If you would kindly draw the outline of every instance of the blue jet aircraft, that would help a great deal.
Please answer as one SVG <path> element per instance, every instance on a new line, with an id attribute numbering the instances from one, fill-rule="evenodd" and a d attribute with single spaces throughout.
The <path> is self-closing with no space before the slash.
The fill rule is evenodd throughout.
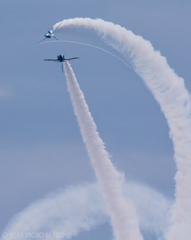
<path id="1" fill-rule="evenodd" d="M 53 27 L 51 30 L 47 31 L 48 32 L 44 34 L 44 39 L 42 39 L 42 40 L 37 43 L 39 43 L 45 40 L 45 39 L 53 37 L 57 40 L 59 40 L 54 36 L 53 32 L 63 23 L 61 22 L 53 31 Z"/>

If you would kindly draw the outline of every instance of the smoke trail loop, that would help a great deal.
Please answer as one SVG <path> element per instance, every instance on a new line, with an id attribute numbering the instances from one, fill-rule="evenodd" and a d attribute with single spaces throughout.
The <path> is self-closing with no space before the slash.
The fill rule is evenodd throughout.
<path id="1" fill-rule="evenodd" d="M 191 166 L 191 98 L 184 84 L 184 80 L 176 75 L 173 69 L 170 68 L 165 57 L 161 56 L 160 52 L 154 50 L 154 49 L 150 42 L 145 40 L 140 36 L 136 36 L 130 31 L 118 25 L 98 19 L 82 18 L 75 18 L 73 19 L 63 20 L 58 28 L 60 29 L 68 27 L 81 27 L 94 30 L 111 46 L 123 54 L 128 54 L 132 61 L 134 68 L 137 73 L 144 81 L 153 94 L 155 98 L 159 103 L 168 123 L 170 130 L 170 135 L 174 144 L 175 159 L 177 166 L 177 172 L 175 177 L 176 185 L 176 193 L 175 191 L 176 200 L 172 209 L 171 227 L 165 235 L 168 240 L 191 240 L 191 227 L 190 229 L 191 218 Z M 55 27 L 61 23 L 56 23 L 53 27 Z"/>

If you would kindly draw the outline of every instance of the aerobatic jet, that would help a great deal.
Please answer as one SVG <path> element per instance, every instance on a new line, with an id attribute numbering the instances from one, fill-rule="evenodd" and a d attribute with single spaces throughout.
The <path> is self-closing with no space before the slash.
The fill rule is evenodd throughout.
<path id="1" fill-rule="evenodd" d="M 62 22 L 54 29 L 52 28 L 51 30 L 47 31 L 48 32 L 44 34 L 44 39 L 42 39 L 42 40 L 37 43 L 39 43 L 45 40 L 45 39 L 53 37 L 57 40 L 59 40 L 54 36 L 53 32 L 62 24 Z"/>
<path id="2" fill-rule="evenodd" d="M 44 59 L 44 61 L 51 61 L 64 63 L 62 62 L 66 61 L 71 61 L 69 60 L 79 59 L 79 57 L 69 58 L 65 58 L 65 55 L 59 55 L 58 54 L 57 59 Z M 63 71 L 63 64 L 62 65 L 62 73 Z"/>

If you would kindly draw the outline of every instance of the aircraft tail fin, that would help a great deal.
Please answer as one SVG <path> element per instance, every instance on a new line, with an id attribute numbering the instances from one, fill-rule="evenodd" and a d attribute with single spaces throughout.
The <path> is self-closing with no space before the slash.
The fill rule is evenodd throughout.
<path id="1" fill-rule="evenodd" d="M 64 72 L 63 65 L 63 61 L 62 64 L 62 74 Z"/>

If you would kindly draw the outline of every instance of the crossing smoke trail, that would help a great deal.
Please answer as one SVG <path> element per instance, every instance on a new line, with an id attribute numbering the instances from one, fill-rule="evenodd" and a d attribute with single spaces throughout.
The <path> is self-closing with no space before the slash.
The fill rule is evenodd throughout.
<path id="1" fill-rule="evenodd" d="M 59 27 L 59 29 L 67 27 L 80 27 L 97 30 L 95 31 L 100 34 L 105 41 L 123 54 L 128 54 L 128 55 L 132 62 L 135 70 L 144 81 L 153 94 L 155 98 L 159 103 L 168 123 L 170 130 L 170 136 L 173 142 L 175 155 L 175 159 L 177 167 L 177 172 L 175 176 L 176 186 L 175 195 L 176 199 L 171 211 L 171 227 L 165 234 L 167 240 L 191 240 L 191 230 L 190 226 L 191 218 L 191 148 L 191 99 L 189 94 L 185 87 L 183 79 L 177 76 L 173 70 L 168 65 L 165 57 L 161 56 L 160 52 L 154 50 L 150 42 L 145 40 L 140 36 L 136 36 L 130 31 L 118 25 L 98 19 L 80 18 L 75 18 L 62 21 L 62 23 Z M 58 22 L 54 27 L 58 26 Z"/>
<path id="2" fill-rule="evenodd" d="M 76 117 L 77 117 L 84 143 L 85 143 L 88 153 L 91 159 L 91 162 L 96 174 L 98 181 L 107 204 L 109 213 L 111 218 L 111 222 L 116 240 L 135 240 L 143 240 L 142 236 L 139 230 L 138 222 L 138 218 L 136 215 L 133 203 L 129 199 L 128 204 L 125 200 L 122 194 L 122 175 L 116 171 L 112 163 L 109 158 L 109 155 L 105 149 L 104 144 L 100 137 L 95 123 L 90 113 L 83 94 L 78 84 L 70 64 L 66 61 L 64 64 L 65 73 L 70 94 Z"/>

